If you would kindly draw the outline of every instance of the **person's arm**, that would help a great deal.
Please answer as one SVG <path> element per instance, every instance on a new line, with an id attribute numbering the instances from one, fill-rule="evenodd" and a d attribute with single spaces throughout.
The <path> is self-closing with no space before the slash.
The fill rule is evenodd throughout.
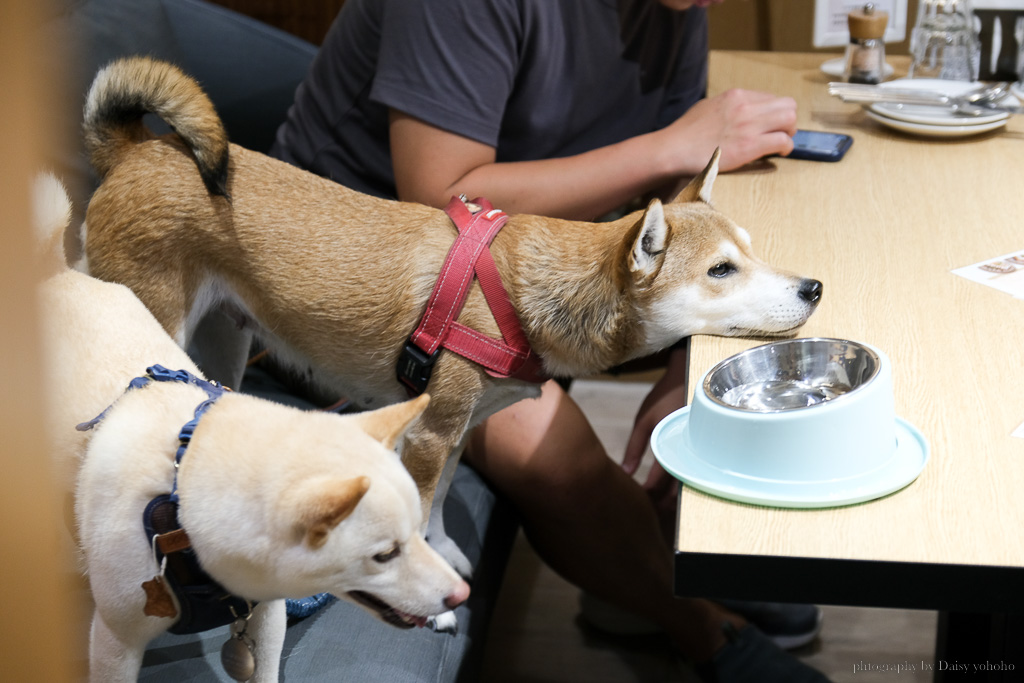
<path id="1" fill-rule="evenodd" d="M 639 408 L 625 452 L 622 467 L 630 476 L 636 473 L 647 451 L 653 431 L 659 422 L 670 414 L 686 405 L 688 388 L 689 354 L 689 340 L 685 340 L 672 348 L 665 372 L 646 397 Z M 642 485 L 658 514 L 659 520 L 666 533 L 670 533 L 676 512 L 679 487 L 678 481 L 655 460 L 652 464 Z"/>
<path id="2" fill-rule="evenodd" d="M 671 348 L 665 372 L 645 398 L 638 411 L 631 434 L 626 446 L 622 467 L 628 474 L 634 474 L 640 466 L 649 444 L 651 436 L 658 423 L 668 415 L 686 405 L 688 388 L 687 384 L 689 365 L 689 342 Z"/>
<path id="3" fill-rule="evenodd" d="M 792 148 L 791 136 L 795 133 L 796 107 L 794 100 L 752 91 L 732 90 L 697 103 L 683 116 L 665 128 L 577 155 L 547 160 L 497 163 L 494 147 L 449 132 L 393 109 L 390 116 L 390 141 L 398 198 L 443 207 L 452 195 L 483 196 L 506 211 L 590 220 L 636 197 L 701 172 L 717 146 L 722 148 L 721 170 L 733 170 L 768 154 L 788 154 Z"/>

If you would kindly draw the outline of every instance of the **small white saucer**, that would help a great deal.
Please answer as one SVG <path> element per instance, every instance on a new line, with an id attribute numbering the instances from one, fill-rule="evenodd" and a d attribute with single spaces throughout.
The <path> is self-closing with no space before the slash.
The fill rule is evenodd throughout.
<path id="1" fill-rule="evenodd" d="M 834 78 L 842 78 L 845 66 L 845 58 L 841 57 L 839 58 L 831 59 L 825 62 L 820 65 L 820 70 L 827 75 Z M 883 78 L 889 78 L 894 72 L 894 68 L 886 62 L 883 67 Z"/>
<path id="2" fill-rule="evenodd" d="M 997 111 L 977 116 L 966 116 L 958 115 L 947 107 L 939 106 L 891 103 L 875 103 L 868 108 L 874 113 L 910 123 L 926 125 L 967 126 L 982 126 L 1009 119 L 1010 113 L 1003 111 Z M 979 83 L 938 79 L 914 79 L 904 78 L 881 84 L 880 88 L 892 88 L 939 93 L 953 97 L 964 95 L 977 89 L 980 85 Z M 1020 104 L 1013 97 L 1008 95 L 1007 104 Z"/>
<path id="3" fill-rule="evenodd" d="M 883 125 L 904 132 L 929 137 L 946 137 L 950 138 L 971 136 L 991 131 L 1006 126 L 1008 119 L 1002 119 L 982 125 L 939 125 L 914 123 L 893 118 L 885 115 L 881 115 L 870 109 L 865 109 L 867 116 Z"/>
<path id="4" fill-rule="evenodd" d="M 655 457 L 666 470 L 685 484 L 716 496 L 740 502 L 783 508 L 819 508 L 849 505 L 879 498 L 904 488 L 916 479 L 929 459 L 929 447 L 921 432 L 905 421 L 896 417 L 897 448 L 889 461 L 869 472 L 843 479 L 823 481 L 791 481 L 757 478 L 718 468 L 693 451 L 688 433 L 689 407 L 684 407 L 662 420 L 652 433 L 651 444 Z"/>

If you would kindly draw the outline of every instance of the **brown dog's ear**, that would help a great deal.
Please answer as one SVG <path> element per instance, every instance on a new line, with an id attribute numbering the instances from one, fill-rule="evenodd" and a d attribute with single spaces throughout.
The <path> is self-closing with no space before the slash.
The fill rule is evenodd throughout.
<path id="1" fill-rule="evenodd" d="M 638 279 L 646 279 L 654 276 L 660 268 L 664 257 L 665 247 L 668 237 L 668 227 L 664 214 L 664 207 L 658 199 L 653 199 L 646 209 L 638 226 L 639 230 L 631 231 L 628 238 L 633 240 L 628 258 L 628 266 L 631 273 Z"/>
<path id="2" fill-rule="evenodd" d="M 718 173 L 719 161 L 721 153 L 720 147 L 716 149 L 709 162 L 703 171 L 697 176 L 673 199 L 672 203 L 680 202 L 699 201 L 710 203 L 712 188 Z"/>
<path id="3" fill-rule="evenodd" d="M 330 476 L 320 476 L 306 481 L 289 491 L 289 498 L 298 510 L 297 525 L 306 543 L 312 548 L 319 548 L 326 542 L 329 532 L 351 514 L 370 487 L 370 478 L 366 476 L 358 476 L 348 479 Z"/>
<path id="4" fill-rule="evenodd" d="M 379 441 L 388 449 L 394 449 L 398 441 L 415 420 L 423 413 L 430 401 L 429 394 L 423 394 L 411 400 L 355 415 L 355 420 L 371 437 Z"/>

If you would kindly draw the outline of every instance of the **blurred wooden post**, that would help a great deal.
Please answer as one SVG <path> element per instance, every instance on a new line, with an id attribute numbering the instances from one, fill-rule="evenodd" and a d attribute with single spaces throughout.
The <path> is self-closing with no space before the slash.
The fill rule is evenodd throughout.
<path id="1" fill-rule="evenodd" d="M 83 621 L 70 585 L 69 561 L 62 546 L 64 530 L 44 433 L 44 393 L 38 332 L 30 220 L 29 189 L 32 176 L 40 168 L 43 144 L 57 127 L 47 124 L 55 114 L 52 95 L 53 75 L 42 73 L 40 50 L 56 50 L 62 46 L 32 44 L 35 28 L 48 3 L 37 0 L 3 0 L 0 4 L 0 215 L 2 219 L 0 258 L 0 454 L 0 547 L 3 551 L 0 566 L 0 678 L 7 681 L 57 683 L 74 680 L 75 659 L 80 661 Z"/>

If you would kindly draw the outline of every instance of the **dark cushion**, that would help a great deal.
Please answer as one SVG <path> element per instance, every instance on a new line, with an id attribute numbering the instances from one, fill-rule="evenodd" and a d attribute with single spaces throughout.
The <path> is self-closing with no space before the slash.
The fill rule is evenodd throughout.
<path id="1" fill-rule="evenodd" d="M 197 79 L 215 104 L 232 142 L 252 150 L 267 152 L 294 99 L 295 90 L 304 77 L 317 50 L 315 46 L 265 24 L 218 6 L 195 0 L 162 0 L 161 4 L 166 14 L 183 70 Z"/>
<path id="2" fill-rule="evenodd" d="M 267 152 L 317 49 L 314 45 L 245 16 L 199 0 L 58 0 L 54 14 L 42 29 L 40 42 L 59 48 L 43 51 L 50 59 L 61 60 L 53 72 L 61 74 L 68 93 L 64 102 L 75 114 L 64 118 L 65 128 L 60 138 L 69 142 L 54 152 L 53 169 L 67 184 L 78 217 L 82 214 L 88 198 L 98 183 L 86 157 L 81 134 L 81 114 L 87 92 L 98 70 L 118 57 L 137 55 L 149 56 L 174 63 L 199 81 L 214 103 L 233 143 L 258 151 Z M 164 131 L 156 120 L 150 122 L 160 132 Z"/>

